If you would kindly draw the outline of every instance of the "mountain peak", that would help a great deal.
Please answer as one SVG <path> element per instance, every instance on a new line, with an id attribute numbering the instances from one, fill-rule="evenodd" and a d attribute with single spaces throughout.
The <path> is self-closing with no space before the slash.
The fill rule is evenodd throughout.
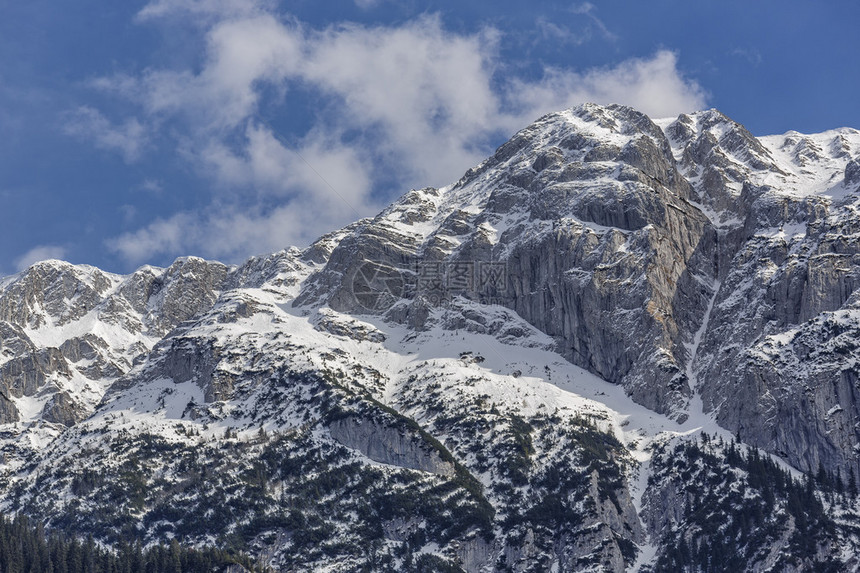
<path id="1" fill-rule="evenodd" d="M 451 186 L 411 190 L 380 213 L 322 237 L 310 246 L 252 258 L 235 267 L 191 256 L 122 276 L 57 261 L 42 262 L 0 284 L 0 476 L 0 504 L 106 544 L 176 540 L 196 545 L 231 543 L 280 570 L 462 570 L 473 573 L 580 569 L 594 563 L 611 572 L 684 569 L 694 556 L 712 564 L 730 554 L 732 570 L 854 570 L 860 550 L 855 478 L 860 475 L 856 351 L 860 330 L 860 255 L 858 131 L 757 137 L 715 109 L 656 120 L 625 106 L 585 104 L 539 118 Z M 815 551 L 798 548 L 795 539 L 813 540 Z"/>

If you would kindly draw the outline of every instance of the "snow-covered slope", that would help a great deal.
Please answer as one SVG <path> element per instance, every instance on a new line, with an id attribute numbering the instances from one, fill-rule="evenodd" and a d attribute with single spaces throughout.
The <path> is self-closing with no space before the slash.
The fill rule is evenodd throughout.
<path id="1" fill-rule="evenodd" d="M 296 252 L 283 252 L 262 261 L 253 259 L 237 269 L 195 258 L 181 258 L 165 270 L 147 266 L 128 276 L 113 275 L 88 266 L 74 266 L 61 261 L 44 261 L 6 280 L 0 298 L 0 418 L 8 435 L 20 438 L 16 444 L 7 440 L 6 448 L 38 448 L 62 433 L 64 429 L 88 417 L 113 383 L 132 368 L 134 362 L 145 358 L 155 345 L 176 326 L 213 306 L 220 292 L 242 284 L 256 284 L 266 280 L 278 285 L 296 285 L 310 267 L 298 261 Z M 15 465 L 21 461 L 15 455 L 7 455 L 7 464 Z"/>
<path id="2" fill-rule="evenodd" d="M 857 450 L 857 376 L 860 161 L 860 133 L 854 130 L 757 138 L 715 109 L 656 122 L 628 107 L 585 105 L 538 119 L 450 187 L 410 191 L 375 218 L 362 220 L 311 245 L 251 260 L 236 268 L 188 257 L 164 269 L 145 267 L 126 277 L 50 260 L 0 282 L 0 435 L 3 507 L 36 515 L 51 525 L 112 543 L 124 538 L 238 546 L 281 570 L 660 571 L 737 568 L 719 555 L 735 552 L 749 571 L 855 568 Z M 709 530 L 717 514 L 735 514 L 722 530 Z"/>

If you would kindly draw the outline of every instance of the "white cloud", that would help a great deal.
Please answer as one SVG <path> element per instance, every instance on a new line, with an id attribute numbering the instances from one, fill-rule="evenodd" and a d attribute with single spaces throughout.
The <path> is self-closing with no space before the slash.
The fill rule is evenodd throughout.
<path id="1" fill-rule="evenodd" d="M 129 204 L 125 204 L 118 207 L 118 211 L 122 216 L 123 220 L 127 223 L 129 223 L 133 221 L 137 215 L 138 209 L 133 205 Z"/>
<path id="2" fill-rule="evenodd" d="M 364 163 L 357 158 L 355 150 L 337 143 L 310 137 L 298 149 L 289 149 L 282 145 L 266 127 L 252 126 L 247 129 L 245 151 L 241 156 L 222 145 L 212 145 L 202 153 L 202 160 L 215 170 L 219 179 L 238 186 L 251 185 L 258 193 L 257 201 L 248 201 L 246 197 L 226 196 L 227 201 L 214 204 L 204 212 L 185 212 L 154 221 L 142 228 L 109 240 L 107 246 L 131 264 L 143 263 L 156 255 L 194 254 L 231 261 L 238 260 L 248 255 L 275 251 L 294 244 L 308 244 L 322 233 L 381 209 L 382 205 L 370 201 L 370 180 Z M 265 209 L 266 196 L 281 200 L 276 207 Z"/>
<path id="3" fill-rule="evenodd" d="M 606 40 L 614 41 L 618 39 L 617 35 L 610 31 L 601 19 L 596 16 L 596 7 L 588 1 L 577 5 L 573 5 L 570 9 L 571 12 L 576 14 L 586 15 Z"/>
<path id="4" fill-rule="evenodd" d="M 137 264 L 145 262 L 157 255 L 174 256 L 178 253 L 198 255 L 204 257 L 234 260 L 253 254 L 273 252 L 294 244 L 306 243 L 311 239 L 304 233 L 308 228 L 304 217 L 312 216 L 293 205 L 277 207 L 267 212 L 259 209 L 248 210 L 234 206 L 228 207 L 212 207 L 204 213 L 181 212 L 165 219 L 157 219 L 141 229 L 121 235 L 107 242 L 108 248 L 130 263 Z"/>
<path id="5" fill-rule="evenodd" d="M 187 213 L 181 213 L 166 219 L 157 219 L 145 227 L 134 232 L 126 233 L 118 237 L 107 241 L 107 245 L 112 251 L 120 253 L 127 262 L 136 263 L 145 261 L 156 254 L 177 252 L 188 247 L 189 240 L 197 234 L 196 227 L 196 221 Z"/>
<path id="6" fill-rule="evenodd" d="M 310 134 L 300 145 L 288 148 L 278 140 L 269 128 L 256 124 L 248 124 L 240 151 L 236 152 L 223 142 L 211 140 L 205 148 L 200 150 L 197 158 L 227 188 L 252 188 L 258 197 L 271 196 L 294 200 L 303 198 L 318 201 L 329 209 L 356 218 L 366 213 L 371 184 L 367 161 L 362 158 L 359 150 L 318 134 Z"/>
<path id="7" fill-rule="evenodd" d="M 587 29 L 581 33 L 575 33 L 568 27 L 557 23 L 550 20 L 545 17 L 538 17 L 535 23 L 539 35 L 534 42 L 536 44 L 542 42 L 551 42 L 557 45 L 567 45 L 580 46 L 590 39 L 590 30 Z"/>
<path id="8" fill-rule="evenodd" d="M 363 10 L 370 10 L 378 7 L 384 4 L 389 3 L 397 3 L 398 0 L 353 0 L 356 6 Z"/>
<path id="9" fill-rule="evenodd" d="M 337 120 L 339 126 L 382 130 L 375 145 L 377 152 L 393 158 L 410 186 L 441 185 L 460 176 L 465 168 L 482 158 L 485 151 L 480 144 L 486 136 L 499 128 L 494 122 L 498 118 L 500 101 L 492 88 L 496 36 L 492 33 L 464 36 L 445 32 L 438 18 L 426 17 L 397 28 L 371 28 L 355 26 L 332 28 L 307 38 L 308 56 L 302 71 L 303 78 L 344 102 Z"/>
<path id="10" fill-rule="evenodd" d="M 740 57 L 746 60 L 754 67 L 760 66 L 763 62 L 763 57 L 760 51 L 755 48 L 735 48 L 729 52 L 729 55 Z"/>
<path id="11" fill-rule="evenodd" d="M 239 126 L 244 120 L 256 113 L 262 84 L 281 84 L 287 77 L 295 75 L 296 66 L 303 60 L 300 29 L 281 22 L 270 14 L 260 14 L 244 18 L 216 22 L 207 33 L 205 46 L 206 62 L 202 71 L 197 74 L 187 71 L 149 69 L 137 77 L 122 75 L 95 79 L 92 83 L 94 87 L 118 94 L 141 105 L 151 117 L 178 115 L 188 120 L 195 130 L 221 131 Z"/>
<path id="12" fill-rule="evenodd" d="M 127 163 L 131 163 L 137 160 L 147 142 L 148 136 L 146 128 L 135 118 L 130 118 L 120 125 L 115 125 L 96 109 L 86 106 L 82 106 L 73 112 L 67 115 L 64 129 L 67 134 L 94 141 L 96 147 L 107 150 L 119 152 Z"/>
<path id="13" fill-rule="evenodd" d="M 324 231 L 372 213 L 380 207 L 374 188 L 382 181 L 405 188 L 448 184 L 492 151 L 491 146 L 544 113 L 587 101 L 628 104 L 656 117 L 699 109 L 706 103 L 703 89 L 679 73 L 676 54 L 663 50 L 648 58 L 628 60 L 614 67 L 588 70 L 546 69 L 540 81 L 505 78 L 499 56 L 500 33 L 490 28 L 471 35 L 446 31 L 438 17 L 428 16 L 391 28 L 347 24 L 316 30 L 277 15 L 267 3 L 236 0 L 155 0 L 140 13 L 140 18 L 151 19 L 203 14 L 207 17 L 202 66 L 196 70 L 148 70 L 137 76 L 118 76 L 96 80 L 94 85 L 138 104 L 153 130 L 175 118 L 184 128 L 176 141 L 179 154 L 215 183 L 212 207 L 203 214 L 182 213 L 113 239 L 111 248 L 137 263 L 156 253 L 180 254 L 195 249 L 207 256 L 234 258 L 273 247 L 284 248 L 289 240 L 306 242 Z M 121 150 L 128 160 L 140 153 L 144 141 L 133 143 L 147 131 L 130 120 L 118 127 L 87 107 L 79 130 L 88 133 L 102 147 Z M 318 97 L 310 131 L 287 142 L 279 138 L 270 118 L 291 113 L 290 92 L 299 88 Z M 590 4 L 574 8 L 600 25 Z"/>
<path id="14" fill-rule="evenodd" d="M 17 271 L 23 270 L 37 262 L 50 259 L 63 259 L 66 255 L 67 250 L 63 246 L 49 245 L 39 245 L 29 250 L 23 254 L 14 261 Z"/>
<path id="15" fill-rule="evenodd" d="M 518 119 L 532 118 L 549 111 L 563 109 L 579 103 L 592 102 L 604 104 L 617 103 L 628 105 L 656 118 L 674 116 L 686 111 L 693 111 L 705 107 L 706 97 L 704 90 L 694 81 L 686 79 L 677 69 L 677 54 L 663 49 L 650 58 L 627 60 L 614 67 L 590 70 L 583 73 L 567 70 L 547 69 L 542 80 L 534 83 L 515 81 L 509 95 L 523 111 Z"/>
<path id="16" fill-rule="evenodd" d="M 145 6 L 138 14 L 139 20 L 157 19 L 179 14 L 184 16 L 224 18 L 231 17 L 242 17 L 257 14 L 266 9 L 272 7 L 272 2 L 264 0 L 154 0 Z"/>
<path id="17" fill-rule="evenodd" d="M 147 178 L 139 185 L 139 189 L 156 195 L 160 194 L 163 190 L 163 186 L 161 182 L 157 179 Z"/>
<path id="18" fill-rule="evenodd" d="M 610 30 L 596 14 L 597 8 L 589 2 L 580 4 L 576 4 L 568 8 L 568 12 L 582 16 L 585 20 L 584 24 L 579 22 L 574 31 L 570 26 L 548 18 L 544 16 L 539 16 L 535 23 L 539 37 L 535 37 L 535 43 L 551 42 L 557 45 L 567 45 L 580 46 L 590 41 L 596 36 L 610 42 L 618 41 L 618 36 Z"/>

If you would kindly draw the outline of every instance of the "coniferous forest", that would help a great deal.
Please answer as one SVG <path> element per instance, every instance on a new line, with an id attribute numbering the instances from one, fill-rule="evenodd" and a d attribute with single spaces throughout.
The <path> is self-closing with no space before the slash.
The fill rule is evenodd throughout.
<path id="1" fill-rule="evenodd" d="M 0 515 L 0 571 L 7 573 L 205 573 L 232 571 L 248 571 L 263 572 L 261 568 L 252 566 L 250 558 L 214 548 L 194 549 L 182 547 L 175 541 L 169 545 L 160 545 L 144 548 L 137 544 L 122 544 L 114 551 L 109 551 L 99 546 L 91 538 L 85 541 L 66 537 L 54 532 L 46 532 L 41 525 L 31 523 L 25 516 L 17 516 L 11 519 Z"/>

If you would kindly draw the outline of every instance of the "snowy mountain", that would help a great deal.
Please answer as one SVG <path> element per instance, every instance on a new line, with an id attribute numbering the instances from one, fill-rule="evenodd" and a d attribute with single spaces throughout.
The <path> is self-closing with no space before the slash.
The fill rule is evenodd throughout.
<path id="1" fill-rule="evenodd" d="M 860 567 L 858 348 L 860 337 L 860 132 L 852 129 L 757 138 L 715 109 L 656 122 L 628 107 L 588 105 L 541 117 L 450 187 L 412 190 L 374 218 L 358 221 L 302 250 L 290 249 L 232 267 L 195 258 L 179 259 L 167 269 L 145 267 L 126 277 L 52 260 L 0 281 L 0 498 L 3 510 L 23 512 L 49 526 L 111 544 L 130 539 L 237 548 L 277 571 L 845 571 Z"/>

